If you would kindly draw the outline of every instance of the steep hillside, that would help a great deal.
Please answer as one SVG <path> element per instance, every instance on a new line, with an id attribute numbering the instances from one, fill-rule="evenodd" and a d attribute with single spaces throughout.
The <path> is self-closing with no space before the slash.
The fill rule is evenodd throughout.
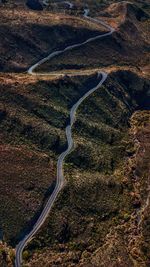
<path id="1" fill-rule="evenodd" d="M 2 228 L 3 238 L 13 245 L 29 230 L 39 215 L 40 211 L 51 192 L 55 184 L 56 174 L 56 162 L 58 155 L 66 148 L 65 126 L 68 120 L 69 112 L 70 107 L 87 91 L 92 84 L 96 83 L 95 76 L 78 78 L 79 77 L 56 80 L 50 80 L 46 79 L 42 80 L 35 78 L 31 79 L 28 75 L 12 75 L 1 75 L 1 91 L 0 114 L 1 143 L 0 147 L 1 153 L 1 162 L 0 173 L 1 178 L 0 201 L 0 230 Z"/>
<path id="2" fill-rule="evenodd" d="M 131 130 L 130 127 L 130 118 L 136 109 L 148 109 L 150 101 L 148 95 L 149 82 L 140 78 L 132 72 L 113 72 L 103 86 L 81 105 L 74 128 L 75 148 L 67 159 L 65 166 L 66 177 L 68 182 L 66 187 L 57 201 L 53 210 L 44 227 L 39 234 L 29 246 L 28 251 L 25 251 L 25 259 L 30 262 L 27 266 L 84 266 L 112 266 L 112 261 L 116 267 L 120 259 L 121 266 L 133 266 L 133 262 L 130 255 L 135 258 L 134 253 L 135 249 L 142 250 L 136 245 L 131 251 L 127 244 L 131 233 L 134 240 L 134 232 L 132 228 L 137 221 L 136 212 L 141 211 L 144 206 L 148 192 L 140 178 L 139 182 L 141 187 L 139 192 L 138 182 L 132 176 L 132 172 L 137 167 L 134 165 L 137 154 L 137 148 L 132 131 L 135 121 L 131 119 Z M 148 174 L 146 169 L 141 165 L 141 175 L 145 177 L 144 183 L 148 183 Z M 145 265 L 148 259 L 148 253 L 141 256 L 140 251 L 136 259 L 138 263 L 141 257 Z M 144 127 L 148 127 L 149 112 L 145 111 L 143 118 Z M 146 164 L 149 157 L 149 145 L 143 160 L 143 164 Z M 114 251 L 111 250 L 111 243 L 114 247 Z M 103 258 L 104 250 L 107 255 Z M 145 191 L 145 198 L 141 197 Z M 143 93 L 145 97 L 141 99 Z M 34 254 L 31 258 L 31 252 Z"/>
<path id="3" fill-rule="evenodd" d="M 68 69 L 80 69 L 87 68 L 89 69 L 94 67 L 97 68 L 104 67 L 112 65 L 123 66 L 135 66 L 141 68 L 148 65 L 149 61 L 149 47 L 150 41 L 148 33 L 149 22 L 150 22 L 148 14 L 140 8 L 135 5 L 126 3 L 123 3 L 113 6 L 113 12 L 111 11 L 108 16 L 116 16 L 120 14 L 119 11 L 122 10 L 122 15 L 118 22 L 119 23 L 113 35 L 105 37 L 87 44 L 83 47 L 77 48 L 72 51 L 68 51 L 62 55 L 56 57 L 40 66 L 37 71 L 46 71 Z M 107 14 L 105 10 L 104 13 L 101 13 L 102 18 L 109 22 L 110 24 L 111 20 L 103 16 Z M 111 9 L 107 9 L 107 13 Z"/>
<path id="4" fill-rule="evenodd" d="M 55 4 L 51 0 L 49 6 L 40 6 L 39 11 L 32 4 L 39 1 L 8 0 L 5 4 L 0 3 L 0 47 L 1 51 L 0 68 L 1 97 L 0 102 L 0 185 L 0 267 L 13 267 L 15 257 L 15 248 L 19 241 L 32 229 L 56 183 L 56 169 L 58 156 L 67 148 L 65 128 L 69 121 L 69 110 L 85 93 L 98 84 L 97 70 L 108 71 L 109 75 L 104 84 L 82 103 L 76 114 L 76 120 L 72 128 L 73 132 L 74 148 L 65 160 L 64 169 L 66 184 L 57 199 L 45 223 L 23 253 L 23 266 L 32 267 L 74 267 L 150 267 L 150 222 L 149 218 L 150 204 L 149 170 L 150 152 L 149 138 L 150 134 L 150 94 L 149 90 L 150 82 L 148 78 L 149 66 L 149 21 L 150 7 L 147 1 L 127 1 L 99 0 L 87 0 L 85 4 L 80 0 L 73 0 L 74 6 L 71 11 L 66 3 Z M 116 30 L 113 34 L 67 52 L 45 63 L 36 69 L 37 75 L 32 76 L 26 73 L 28 68 L 54 50 L 62 49 L 71 44 L 77 43 L 107 31 L 103 26 L 92 23 L 83 17 L 85 6 L 90 8 L 91 16 L 104 20 Z M 37 73 L 63 70 L 89 70 L 85 72 L 79 72 L 78 76 L 51 76 L 47 75 L 41 76 Z"/>
<path id="5" fill-rule="evenodd" d="M 90 36 L 97 34 L 99 32 L 105 30 L 101 27 L 95 28 L 87 22 L 79 18 L 68 16 L 70 15 L 59 15 L 44 11 L 40 12 L 36 11 L 33 11 L 21 6 L 7 6 L 0 6 L 0 46 L 1 52 L 0 67 L 0 71 L 7 72 L 18 72 L 25 71 L 33 64 L 40 59 L 45 56 L 53 50 L 57 48 L 58 49 L 78 41 L 79 40 L 81 41 L 86 39 Z"/>

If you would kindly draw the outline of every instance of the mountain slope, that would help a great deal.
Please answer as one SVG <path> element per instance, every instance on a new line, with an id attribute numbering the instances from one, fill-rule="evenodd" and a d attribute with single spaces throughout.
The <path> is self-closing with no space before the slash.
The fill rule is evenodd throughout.
<path id="1" fill-rule="evenodd" d="M 41 65 L 37 71 L 46 71 L 68 69 L 80 69 L 87 68 L 89 69 L 94 67 L 97 68 L 104 67 L 112 65 L 123 66 L 123 65 L 130 66 L 135 66 L 141 68 L 144 66 L 148 65 L 149 59 L 148 46 L 149 48 L 150 41 L 147 34 L 148 32 L 148 26 L 150 21 L 147 13 L 146 13 L 140 8 L 135 5 L 126 3 L 121 3 L 116 5 L 114 10 L 119 16 L 119 10 L 122 9 L 122 18 L 115 32 L 111 35 L 92 42 L 87 44 L 83 47 L 77 48 L 60 55 Z M 117 8 L 119 4 L 120 8 Z M 108 14 L 111 16 L 111 13 Z"/>
<path id="2" fill-rule="evenodd" d="M 104 29 L 100 27 L 94 30 L 93 26 L 79 18 L 74 17 L 67 15 L 60 15 L 58 16 L 52 13 L 45 11 L 40 12 L 36 11 L 32 11 L 28 9 L 23 6 L 19 6 L 15 5 L 14 7 L 10 6 L 0 6 L 0 47 L 1 51 L 0 68 L 0 72 L 18 72 L 25 71 L 34 63 L 55 49 L 61 48 L 77 41 L 78 40 L 84 40 L 90 36 L 97 34 L 99 31 L 103 31 Z"/>
<path id="3" fill-rule="evenodd" d="M 1 89 L 0 116 L 1 142 L 0 146 L 1 154 L 0 180 L 1 184 L 0 195 L 0 252 L 0 265 L 12 267 L 15 255 L 14 247 L 25 234 L 30 231 L 52 191 L 56 181 L 56 166 L 58 157 L 66 148 L 65 128 L 69 120 L 69 111 L 72 106 L 84 93 L 98 83 L 96 69 L 102 69 L 109 72 L 108 78 L 103 86 L 82 103 L 77 113 L 77 119 L 73 127 L 74 149 L 67 158 L 64 165 L 65 178 L 67 182 L 56 202 L 46 222 L 23 253 L 24 266 L 28 266 L 97 267 L 127 266 L 146 267 L 150 266 L 149 237 L 149 179 L 148 175 L 149 167 L 149 111 L 150 101 L 148 71 L 149 57 L 148 53 L 149 45 L 148 26 L 149 28 L 148 4 L 138 1 L 139 6 L 123 1 L 115 3 L 111 1 L 87 1 L 91 9 L 92 16 L 100 18 L 114 27 L 116 31 L 112 35 L 90 43 L 82 48 L 73 50 L 43 65 L 35 71 L 46 71 L 65 69 L 89 69 L 86 75 L 74 76 L 31 76 L 24 72 L 33 64 L 55 49 L 62 49 L 68 45 L 80 42 L 101 33 L 106 32 L 105 28 L 81 18 L 84 11 L 83 1 L 76 0 L 74 10 L 69 10 L 68 4 L 56 5 L 52 4 L 42 11 L 32 11 L 25 6 L 22 1 L 9 1 L 4 5 L 0 4 L 0 30 L 1 46 L 0 75 Z"/>
<path id="4" fill-rule="evenodd" d="M 129 123 L 132 115 L 136 109 L 140 110 L 148 108 L 150 100 L 148 96 L 149 81 L 140 78 L 132 72 L 116 72 L 111 74 L 103 86 L 81 105 L 74 128 L 75 149 L 66 160 L 65 169 L 66 177 L 68 182 L 64 190 L 56 202 L 51 214 L 44 226 L 34 240 L 28 247 L 28 266 L 34 266 L 79 266 L 117 266 L 120 261 L 121 266 L 134 266 L 131 257 L 134 253 L 134 246 L 131 251 L 128 245 L 128 238 L 134 238 L 134 233 L 133 229 L 137 222 L 138 215 L 137 211 L 142 212 L 148 192 L 140 179 L 140 191 L 135 179 L 134 181 L 133 173 L 137 149 L 134 137 L 131 133 L 132 128 L 135 122 L 131 120 L 131 130 Z M 136 261 L 142 261 L 145 265 L 149 259 L 148 253 L 145 261 L 145 254 L 140 254 L 141 249 L 136 246 L 139 250 Z M 145 127 L 148 127 L 149 112 L 145 111 L 145 118 L 139 111 L 139 117 L 143 118 Z M 148 183 L 148 176 L 147 169 L 142 168 L 141 175 L 145 177 L 145 183 Z M 145 157 L 142 161 L 145 165 L 149 151 L 148 146 Z M 145 100 L 141 101 L 141 95 L 145 94 Z M 139 232 L 139 241 L 142 242 L 142 237 Z M 145 195 L 145 199 L 142 198 L 142 189 Z M 30 258 L 30 253 L 34 255 Z M 128 232 L 129 227 L 131 232 Z"/>

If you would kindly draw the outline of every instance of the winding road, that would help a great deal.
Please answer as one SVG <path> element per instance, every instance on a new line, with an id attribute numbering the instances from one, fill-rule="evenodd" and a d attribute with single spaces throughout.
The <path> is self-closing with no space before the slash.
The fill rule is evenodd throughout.
<path id="1" fill-rule="evenodd" d="M 64 185 L 64 180 L 63 165 L 65 157 L 70 153 L 73 147 L 72 130 L 72 126 L 75 120 L 75 118 L 76 112 L 81 103 L 91 94 L 95 91 L 103 84 L 107 77 L 107 73 L 99 71 L 97 79 L 98 79 L 98 83 L 95 87 L 91 89 L 86 93 L 78 100 L 76 104 L 73 105 L 70 111 L 70 122 L 66 128 L 66 134 L 68 146 L 66 150 L 62 153 L 60 155 L 57 162 L 57 176 L 56 185 L 44 208 L 37 221 L 30 232 L 24 237 L 16 247 L 15 267 L 21 267 L 22 263 L 22 254 L 25 247 L 32 239 L 37 232 L 43 224 L 45 221 L 59 193 Z M 60 50 L 53 52 L 49 55 L 38 62 L 29 68 L 28 73 L 32 75 L 39 75 L 37 76 L 46 75 L 51 75 L 51 73 L 38 73 L 34 72 L 35 69 L 42 64 L 48 60 L 49 60 L 69 50 L 71 50 L 75 48 L 80 47 L 88 43 L 109 35 L 111 35 L 115 30 L 111 27 L 105 23 L 97 19 L 96 19 L 89 17 L 89 9 L 84 9 L 84 18 L 85 18 L 93 22 L 98 23 L 104 26 L 108 29 L 107 33 L 90 38 L 83 42 L 69 46 L 62 50 Z M 61 1 L 64 3 L 68 4 L 71 9 L 74 5 L 67 1 Z M 44 5 L 47 5 L 47 0 L 43 1 Z M 61 73 L 57 73 L 57 75 L 64 75 L 62 72 Z M 76 71 L 74 75 L 77 75 Z"/>

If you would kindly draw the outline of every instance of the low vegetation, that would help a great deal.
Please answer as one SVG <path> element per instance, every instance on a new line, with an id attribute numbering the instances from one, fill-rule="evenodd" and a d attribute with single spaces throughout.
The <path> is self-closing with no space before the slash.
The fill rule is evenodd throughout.
<path id="1" fill-rule="evenodd" d="M 101 31 L 104 31 L 103 27 L 98 26 L 96 28 L 88 22 L 80 18 L 63 14 L 59 15 L 47 11 L 43 11 L 39 14 L 40 13 L 29 9 L 20 2 L 13 5 L 5 5 L 0 7 L 0 47 L 1 51 L 0 68 L 0 72 L 21 72 L 25 71 L 33 64 L 54 50 L 63 48 L 70 44 L 74 44 L 75 42 L 82 41 L 96 34 Z"/>
<path id="2" fill-rule="evenodd" d="M 130 3 L 109 1 L 92 1 L 87 1 L 91 9 L 91 15 L 100 17 L 115 28 L 116 32 L 111 36 L 96 41 L 68 52 L 40 66 L 36 71 L 87 69 L 102 69 L 110 71 L 109 75 L 103 86 L 82 103 L 76 115 L 76 120 L 73 126 L 74 149 L 66 159 L 64 166 L 66 184 L 59 196 L 46 222 L 23 253 L 24 265 L 29 267 L 52 266 L 73 267 L 128 266 L 132 267 L 134 262 L 139 267 L 146 267 L 150 266 L 149 239 L 149 180 L 148 176 L 149 148 L 149 87 L 150 83 L 146 75 L 148 71 L 148 48 L 150 41 L 148 36 L 149 14 L 150 9 L 146 1 L 136 1 L 137 6 Z M 86 92 L 98 83 L 96 74 L 68 77 L 31 76 L 24 72 L 33 64 L 54 50 L 62 49 L 68 45 L 84 41 L 88 38 L 107 31 L 103 27 L 94 24 L 82 18 L 83 12 L 83 1 L 73 1 L 75 5 L 73 10 L 69 10 L 66 4 L 54 5 L 51 0 L 50 7 L 46 7 L 41 11 L 35 11 L 24 1 L 9 1 L 0 5 L 1 21 L 0 33 L 1 43 L 0 76 L 1 88 L 0 117 L 1 142 L 0 146 L 1 154 L 0 174 L 1 178 L 0 205 L 0 265 L 11 267 L 14 261 L 14 250 L 10 247 L 15 247 L 21 238 L 31 229 L 53 189 L 56 181 L 56 167 L 58 155 L 67 147 L 65 128 L 69 121 L 69 111 L 74 103 Z"/>
<path id="3" fill-rule="evenodd" d="M 142 70 L 142 67 L 148 65 L 149 60 L 148 47 L 150 43 L 150 40 L 148 36 L 148 30 L 150 19 L 149 14 L 138 7 L 129 3 L 122 4 L 114 5 L 108 11 L 107 9 L 97 15 L 104 20 L 109 24 L 111 24 L 116 28 L 116 32 L 111 35 L 86 44 L 82 47 L 76 48 L 72 50 L 66 52 L 42 64 L 37 70 L 42 72 L 47 71 L 69 69 L 81 69 L 102 68 L 114 65 L 119 66 L 126 66 L 135 67 Z M 115 21 L 118 21 L 118 25 L 116 25 Z"/>
<path id="4" fill-rule="evenodd" d="M 55 184 L 56 174 L 56 163 L 58 156 L 66 147 L 65 127 L 69 119 L 69 111 L 72 105 L 90 88 L 91 84 L 96 83 L 95 76 L 78 78 L 79 77 L 62 79 L 53 81 L 49 80 L 40 80 L 36 79 L 30 80 L 29 76 L 25 75 L 17 76 L 10 75 L 8 76 L 1 76 L 1 107 L 0 111 L 1 127 L 1 169 L 0 167 L 1 177 L 0 211 L 1 213 L 0 224 L 3 231 L 3 239 L 14 245 L 31 227 L 37 218 L 47 198 L 50 194 Z"/>
<path id="5" fill-rule="evenodd" d="M 68 183 L 58 199 L 45 225 L 31 244 L 29 244 L 28 250 L 34 252 L 33 258 L 31 258 L 29 266 L 41 266 L 44 264 L 50 264 L 56 267 L 58 258 L 62 266 L 87 266 L 90 262 L 95 252 L 99 248 L 103 247 L 106 242 L 110 229 L 114 229 L 122 225 L 119 240 L 125 235 L 127 227 L 123 225 L 128 224 L 134 213 L 136 208 L 140 206 L 136 194 L 132 196 L 134 189 L 134 183 L 127 174 L 126 169 L 128 165 L 128 158 L 133 156 L 137 150 L 134 146 L 133 138 L 129 133 L 129 123 L 132 113 L 137 109 L 144 109 L 148 108 L 148 94 L 149 81 L 139 78 L 135 73 L 121 71 L 121 72 L 112 73 L 102 87 L 88 98 L 81 106 L 78 112 L 77 119 L 73 129 L 75 144 L 75 148 L 68 157 L 65 164 L 65 172 Z M 129 256 L 129 251 L 124 251 L 122 261 L 131 263 Z M 145 97 L 142 101 L 140 96 L 144 91 Z M 126 248 L 126 243 L 122 243 L 122 250 Z M 117 245 L 116 250 L 121 241 L 115 241 Z M 105 263 L 105 266 L 112 266 Z M 43 255 L 48 255 L 50 252 L 50 257 Z M 130 79 L 130 84 L 127 83 Z M 83 261 L 85 265 L 82 265 Z"/>

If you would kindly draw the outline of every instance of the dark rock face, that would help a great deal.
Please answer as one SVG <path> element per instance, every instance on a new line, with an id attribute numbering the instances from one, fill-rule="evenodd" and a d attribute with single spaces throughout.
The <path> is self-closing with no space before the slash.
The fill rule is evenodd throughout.
<path id="1" fill-rule="evenodd" d="M 43 8 L 39 1 L 37 0 L 28 0 L 26 3 L 26 4 L 30 9 L 37 10 L 43 10 Z"/>

